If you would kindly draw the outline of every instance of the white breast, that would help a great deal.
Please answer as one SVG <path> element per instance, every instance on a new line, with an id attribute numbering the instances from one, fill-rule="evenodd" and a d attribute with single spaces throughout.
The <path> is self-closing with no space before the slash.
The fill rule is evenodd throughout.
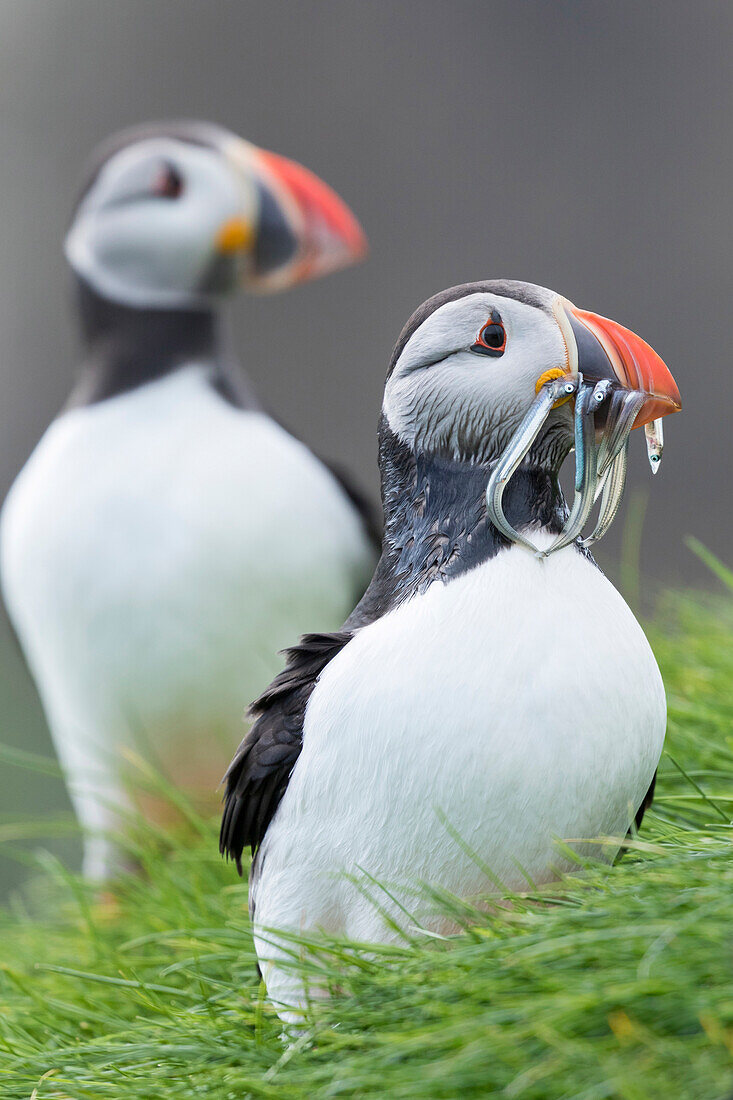
<path id="1" fill-rule="evenodd" d="M 256 893 L 257 919 L 264 925 L 334 926 L 355 937 L 385 935 L 376 910 L 338 874 L 362 871 L 395 889 L 408 906 L 418 882 L 432 882 L 462 897 L 493 890 L 492 877 L 517 890 L 549 879 L 569 864 L 555 842 L 568 839 L 579 852 L 611 859 L 619 844 L 603 849 L 591 842 L 600 835 L 623 836 L 650 783 L 661 751 L 666 721 L 664 691 L 655 659 L 635 618 L 612 584 L 572 546 L 541 562 L 515 547 L 448 584 L 438 583 L 360 632 L 323 671 L 306 711 L 303 750 L 262 849 L 262 871 Z M 384 894 L 378 900 L 394 909 Z"/>
<path id="2" fill-rule="evenodd" d="M 180 761 L 189 749 L 191 773 L 208 760 L 208 779 L 218 778 L 242 732 L 244 708 L 282 666 L 277 652 L 305 630 L 337 628 L 351 609 L 359 586 L 367 581 L 373 561 L 358 515 L 335 480 L 310 452 L 264 415 L 232 408 L 209 387 L 204 368 L 192 366 L 129 393 L 61 416 L 48 430 L 11 491 L 2 514 L 2 575 L 6 602 L 40 688 L 60 752 L 69 756 L 69 741 L 87 745 L 91 737 L 108 748 L 138 736 L 154 744 L 163 758 L 170 743 Z M 79 750 L 68 761 L 78 766 Z"/>

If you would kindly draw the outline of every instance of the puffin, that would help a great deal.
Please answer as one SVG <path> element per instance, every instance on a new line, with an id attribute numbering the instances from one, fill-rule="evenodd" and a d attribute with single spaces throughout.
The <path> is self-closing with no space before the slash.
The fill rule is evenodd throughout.
<path id="1" fill-rule="evenodd" d="M 235 290 L 279 291 L 361 260 L 367 250 L 364 234 L 347 205 L 311 171 L 213 124 L 186 121 L 145 125 L 120 133 L 99 147 L 64 240 L 85 353 L 70 399 L 46 431 L 9 492 L 0 519 L 0 566 L 6 606 L 37 687 L 84 838 L 83 873 L 92 880 L 104 879 L 127 862 L 114 838 L 134 805 L 159 820 L 170 815 L 171 800 L 153 796 L 150 769 L 215 809 L 220 778 L 242 733 L 243 706 L 269 683 L 282 663 L 276 652 L 316 621 L 325 631 L 337 627 L 365 589 L 378 557 L 377 526 L 364 497 L 263 409 L 238 359 L 221 310 Z"/>
<path id="2" fill-rule="evenodd" d="M 666 729 L 665 691 L 653 653 L 635 616 L 592 558 L 590 547 L 609 525 L 621 497 L 630 430 L 645 424 L 654 456 L 659 458 L 659 420 L 680 407 L 679 391 L 663 360 L 635 333 L 545 288 L 511 279 L 457 285 L 430 298 L 412 314 L 396 343 L 388 371 L 378 432 L 384 525 L 382 554 L 366 593 L 337 633 L 308 633 L 287 653 L 287 665 L 251 708 L 255 719 L 228 769 L 219 848 L 241 868 L 243 849 L 251 847 L 250 906 L 259 965 L 271 999 L 286 1023 L 296 1023 L 320 989 L 307 986 L 293 965 L 293 934 L 304 938 L 323 931 L 359 942 L 390 942 L 419 928 L 439 935 L 453 930 L 435 896 L 480 899 L 548 884 L 587 856 L 611 862 L 650 802 Z M 576 468 L 572 505 L 566 505 L 558 474 L 573 449 Z"/>

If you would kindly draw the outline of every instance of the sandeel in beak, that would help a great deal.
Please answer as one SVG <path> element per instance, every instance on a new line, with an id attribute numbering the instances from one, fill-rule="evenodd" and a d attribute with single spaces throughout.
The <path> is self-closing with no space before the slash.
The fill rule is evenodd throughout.
<path id="1" fill-rule="evenodd" d="M 598 496 L 602 497 L 595 526 L 579 545 L 590 546 L 604 536 L 617 514 L 625 486 L 629 437 L 633 428 L 644 424 L 648 457 L 653 473 L 659 469 L 663 447 L 662 417 L 681 408 L 680 393 L 666 365 L 648 344 L 629 330 L 604 317 L 579 309 L 563 298 L 558 298 L 553 309 L 568 349 L 568 368 L 548 371 L 537 380 L 537 396 L 496 463 L 487 484 L 486 496 L 489 519 L 507 538 L 542 558 L 578 539 L 588 523 Z M 529 452 L 553 409 L 571 398 L 574 402 L 575 493 L 570 513 L 561 532 L 547 550 L 541 550 L 508 522 L 501 505 L 507 484 Z"/>

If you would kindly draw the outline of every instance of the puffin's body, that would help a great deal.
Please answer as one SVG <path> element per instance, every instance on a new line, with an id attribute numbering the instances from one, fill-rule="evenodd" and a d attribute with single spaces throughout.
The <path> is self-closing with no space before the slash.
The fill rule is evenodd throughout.
<path id="1" fill-rule="evenodd" d="M 410 921 L 441 932 L 447 925 L 420 889 L 426 885 L 474 900 L 501 890 L 524 890 L 554 878 L 573 863 L 557 841 L 568 841 L 576 853 L 611 860 L 621 841 L 600 845 L 596 837 L 622 838 L 649 798 L 667 724 L 664 690 L 654 656 L 634 616 L 585 549 L 574 543 L 541 560 L 503 537 L 486 516 L 485 487 L 498 450 L 534 395 L 533 382 L 547 370 L 566 370 L 564 339 L 552 316 L 555 295 L 526 284 L 494 282 L 455 288 L 418 309 L 397 346 L 385 394 L 379 441 L 386 529 L 382 557 L 368 591 L 339 634 L 307 638 L 289 654 L 288 667 L 253 707 L 259 717 L 230 768 L 221 845 L 238 860 L 244 842 L 256 848 L 250 891 L 258 952 L 270 995 L 286 1020 L 296 1020 L 307 995 L 287 959 L 291 950 L 268 931 L 274 928 L 310 932 L 320 928 L 361 941 L 391 940 Z M 557 539 L 567 515 L 556 473 L 569 448 L 567 407 L 554 411 L 545 433 L 506 490 L 505 514 L 544 551 Z M 487 320 L 503 330 L 507 364 L 476 349 Z"/>
<path id="2" fill-rule="evenodd" d="M 2 580 L 8 609 L 34 674 L 80 821 L 86 830 L 84 872 L 97 879 L 109 873 L 116 856 L 106 832 L 115 825 L 115 808 L 126 804 L 125 777 L 131 751 L 151 760 L 176 783 L 193 791 L 215 791 L 233 743 L 240 734 L 244 702 L 263 688 L 279 666 L 278 649 L 316 620 L 325 630 L 339 624 L 365 586 L 375 559 L 364 519 L 337 476 L 259 407 L 223 340 L 213 303 L 182 301 L 180 308 L 113 302 L 91 288 L 86 272 L 80 288 L 81 315 L 90 354 L 68 406 L 48 429 L 12 489 L 2 512 Z M 185 138 L 164 144 L 186 162 Z"/>

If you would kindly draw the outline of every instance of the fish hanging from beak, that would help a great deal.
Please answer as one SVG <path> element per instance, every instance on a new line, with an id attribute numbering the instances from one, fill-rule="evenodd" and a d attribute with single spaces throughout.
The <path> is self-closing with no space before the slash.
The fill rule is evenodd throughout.
<path id="1" fill-rule="evenodd" d="M 567 368 L 547 371 L 537 379 L 537 397 L 515 431 L 493 469 L 485 492 L 489 519 L 507 538 L 543 558 L 577 540 L 586 526 L 599 496 L 601 501 L 596 523 L 581 545 L 587 548 L 605 535 L 617 514 L 625 487 L 629 437 L 633 428 L 644 425 L 649 463 L 654 474 L 659 470 L 663 448 L 662 417 L 680 409 L 681 401 L 678 387 L 664 362 L 650 346 L 633 332 L 602 316 L 579 309 L 559 296 L 553 310 L 567 347 Z M 568 400 L 574 400 L 575 493 L 570 513 L 562 531 L 546 550 L 541 550 L 507 521 L 502 504 L 505 489 L 541 431 L 552 409 Z"/>

